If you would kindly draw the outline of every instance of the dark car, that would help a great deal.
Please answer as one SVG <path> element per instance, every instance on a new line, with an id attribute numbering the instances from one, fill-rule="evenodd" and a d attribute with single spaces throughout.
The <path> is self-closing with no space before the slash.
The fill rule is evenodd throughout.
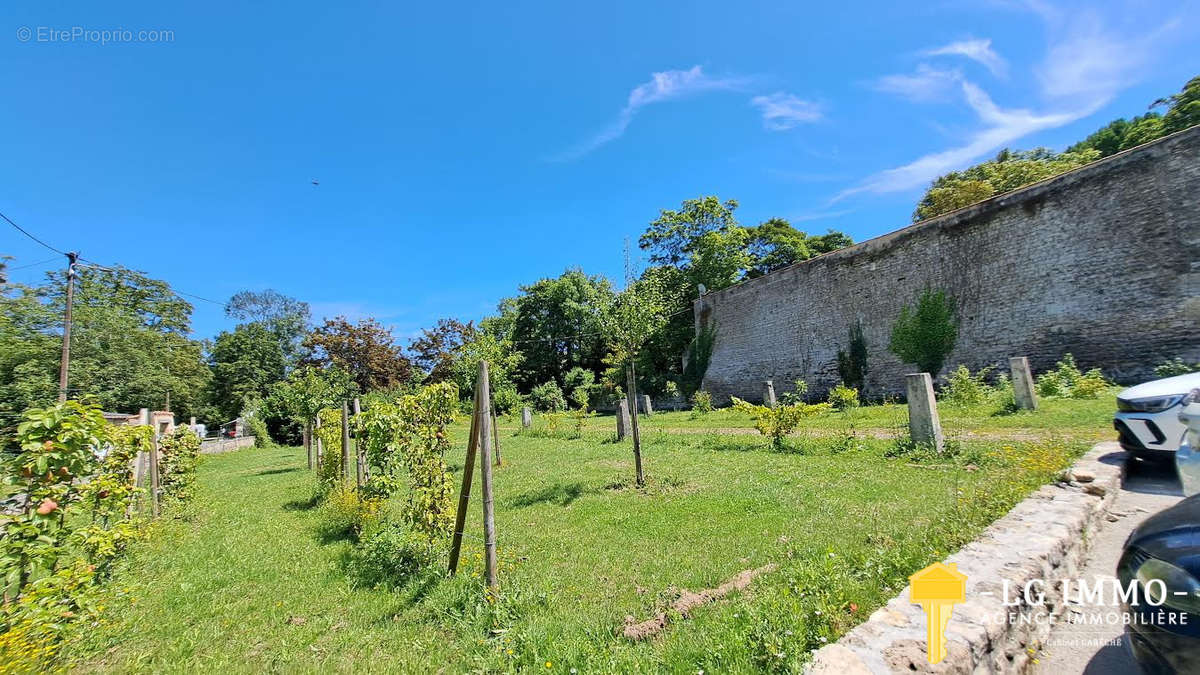
<path id="1" fill-rule="evenodd" d="M 1176 457 L 1177 470 L 1187 499 L 1150 517 L 1136 528 L 1127 540 L 1116 570 L 1121 587 L 1130 593 L 1123 596 L 1126 642 L 1143 671 L 1151 675 L 1162 673 L 1200 673 L 1200 389 L 1190 393 L 1178 417 L 1189 429 Z"/>

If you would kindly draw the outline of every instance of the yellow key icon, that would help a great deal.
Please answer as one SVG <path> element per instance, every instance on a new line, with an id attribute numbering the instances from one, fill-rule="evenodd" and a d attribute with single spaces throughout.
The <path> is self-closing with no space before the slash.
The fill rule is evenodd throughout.
<path id="1" fill-rule="evenodd" d="M 945 631 L 952 614 L 954 604 L 965 601 L 965 587 L 967 576 L 957 571 L 957 563 L 944 564 L 938 561 L 910 576 L 910 600 L 921 605 L 927 617 L 927 650 L 929 663 L 934 664 L 941 662 L 946 657 L 946 644 Z"/>

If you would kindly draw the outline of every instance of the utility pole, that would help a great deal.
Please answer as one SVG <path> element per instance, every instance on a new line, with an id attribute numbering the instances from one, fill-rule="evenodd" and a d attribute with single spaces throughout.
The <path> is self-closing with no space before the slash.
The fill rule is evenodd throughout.
<path id="1" fill-rule="evenodd" d="M 65 313 L 59 380 L 59 395 L 58 399 L 60 403 L 65 402 L 67 398 L 72 318 L 73 290 L 78 252 L 69 252 L 65 254 L 68 259 Z"/>

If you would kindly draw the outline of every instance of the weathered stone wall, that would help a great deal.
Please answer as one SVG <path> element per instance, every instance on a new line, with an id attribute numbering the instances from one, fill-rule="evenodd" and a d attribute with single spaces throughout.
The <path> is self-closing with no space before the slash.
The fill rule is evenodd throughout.
<path id="1" fill-rule="evenodd" d="M 1200 362 L 1200 126 L 1043 182 L 702 297 L 693 306 L 698 327 L 715 321 L 718 336 L 704 385 L 720 401 L 732 394 L 755 402 L 763 397 L 763 380 L 773 379 L 777 393 L 790 390 L 793 380 L 803 377 L 817 393 L 837 383 L 836 353 L 848 345 L 850 325 L 861 320 L 869 349 L 868 395 L 902 392 L 905 373 L 916 370 L 887 351 L 891 327 L 902 306 L 911 303 L 925 286 L 945 290 L 956 299 L 960 323 L 957 345 L 947 360 L 947 369 L 963 364 L 975 369 L 991 364 L 1006 372 L 1009 356 L 1027 355 L 1036 373 L 1049 368 L 1065 353 L 1072 352 L 1083 368 L 1099 367 L 1120 383 L 1149 378 L 1158 361 L 1177 356 Z"/>

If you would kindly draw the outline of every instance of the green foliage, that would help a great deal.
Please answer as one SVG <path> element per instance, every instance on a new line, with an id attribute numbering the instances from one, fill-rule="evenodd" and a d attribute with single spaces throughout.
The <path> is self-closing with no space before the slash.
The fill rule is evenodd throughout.
<path id="1" fill-rule="evenodd" d="M 567 406 L 566 400 L 560 387 L 553 381 L 549 381 L 535 387 L 530 391 L 529 398 L 535 409 L 539 411 L 556 412 L 566 410 Z"/>
<path id="2" fill-rule="evenodd" d="M 802 379 L 796 379 L 793 384 L 793 390 L 782 394 L 778 399 L 785 404 L 793 404 L 803 402 L 808 392 L 808 383 Z"/>
<path id="3" fill-rule="evenodd" d="M 201 439 L 189 429 L 181 426 L 176 428 L 172 433 L 162 436 L 159 441 L 161 459 L 159 463 L 160 479 L 160 487 L 164 495 L 180 501 L 187 501 L 193 498 Z"/>
<path id="4" fill-rule="evenodd" d="M 562 382 L 570 392 L 574 387 L 564 379 L 567 372 L 577 367 L 594 372 L 601 368 L 604 351 L 604 342 L 600 335 L 600 311 L 611 299 L 613 292 L 610 282 L 602 276 L 589 276 L 578 268 L 572 268 L 556 278 L 543 279 L 531 285 L 519 287 L 520 292 L 506 307 L 511 313 L 511 331 L 508 338 L 520 345 L 521 362 L 513 377 L 523 391 L 548 380 Z"/>
<path id="5" fill-rule="evenodd" d="M 400 524 L 389 523 L 365 537 L 351 552 L 348 563 L 349 572 L 361 583 L 369 587 L 401 587 L 424 572 L 431 570 L 441 562 L 442 552 L 438 544 Z"/>
<path id="6" fill-rule="evenodd" d="M 829 390 L 827 402 L 834 410 L 845 411 L 856 408 L 860 405 L 858 389 L 846 386 L 844 383 L 840 383 Z"/>
<path id="7" fill-rule="evenodd" d="M 604 307 L 601 314 L 601 327 L 614 363 L 625 362 L 635 358 L 651 336 L 666 325 L 667 308 L 663 301 L 662 291 L 659 284 L 644 280 L 631 283 Z"/>
<path id="8" fill-rule="evenodd" d="M 321 495 L 325 496 L 334 491 L 340 486 L 343 477 L 341 439 L 341 407 L 321 409 L 317 416 L 320 421 L 320 425 L 314 428 L 315 437 L 321 441 L 322 450 L 317 467 L 317 478 L 318 490 Z"/>
<path id="9" fill-rule="evenodd" d="M 511 338 L 503 338 L 489 330 L 483 329 L 475 332 L 469 341 L 462 344 L 456 352 L 452 367 L 453 381 L 457 386 L 457 390 L 465 396 L 473 396 L 480 361 L 486 361 L 489 366 L 489 379 L 493 391 L 511 386 L 513 377 L 521 362 L 522 354 L 515 350 Z"/>
<path id="10" fill-rule="evenodd" d="M 946 377 L 946 384 L 941 393 L 940 400 L 946 404 L 967 407 L 980 405 L 995 395 L 995 390 L 986 383 L 986 378 L 991 371 L 991 367 L 986 367 L 973 374 L 966 366 L 961 364 Z"/>
<path id="11" fill-rule="evenodd" d="M 1193 364 L 1189 365 L 1177 356 L 1176 358 L 1162 362 L 1154 368 L 1154 372 L 1157 377 L 1162 378 L 1170 377 L 1187 374 L 1195 372 L 1200 372 L 1200 363 Z"/>
<path id="12" fill-rule="evenodd" d="M 515 386 L 508 385 L 503 387 L 497 388 L 493 387 L 492 400 L 492 404 L 497 415 L 508 414 L 520 409 L 524 403 L 524 397 L 521 396 Z"/>
<path id="13" fill-rule="evenodd" d="M 703 416 L 713 412 L 714 408 L 712 396 L 709 392 L 702 390 L 697 390 L 691 395 L 692 416 Z"/>
<path id="14" fill-rule="evenodd" d="M 280 293 L 272 289 L 261 291 L 242 291 L 233 295 L 225 306 L 225 313 L 227 317 L 242 321 L 247 324 L 257 324 L 273 335 L 286 362 L 290 365 L 295 362 L 299 354 L 301 340 L 307 329 L 310 316 L 310 309 L 307 303 Z"/>
<path id="15" fill-rule="evenodd" d="M 262 448 L 271 447 L 274 443 L 267 426 L 264 420 L 258 413 L 252 414 L 244 415 L 244 423 L 248 428 L 250 434 L 255 437 L 255 448 Z"/>
<path id="16" fill-rule="evenodd" d="M 1035 386 L 1038 396 L 1045 398 L 1066 397 L 1081 399 L 1094 399 L 1111 386 L 1099 369 L 1091 369 L 1084 374 L 1078 367 L 1072 354 L 1068 353 L 1051 370 L 1039 375 Z"/>
<path id="17" fill-rule="evenodd" d="M 1080 378 L 1076 382 L 1071 391 L 1072 398 L 1081 399 L 1093 399 L 1097 398 L 1111 385 L 1103 375 L 1100 370 L 1095 368 L 1088 371 Z"/>
<path id="18" fill-rule="evenodd" d="M 360 392 L 391 389 L 409 382 L 414 374 L 411 364 L 400 347 L 395 344 L 391 331 L 373 318 L 365 318 L 353 324 L 344 317 L 336 317 L 325 322 L 308 333 L 303 340 L 304 362 L 324 368 L 336 367 L 348 373 Z"/>
<path id="19" fill-rule="evenodd" d="M 748 250 L 751 260 L 747 277 L 754 278 L 782 268 L 853 244 L 852 239 L 844 233 L 832 230 L 823 235 L 810 235 L 793 227 L 787 220 L 780 218 L 772 218 L 755 227 L 747 228 L 749 237 Z"/>
<path id="20" fill-rule="evenodd" d="M 364 532 L 376 526 L 379 521 L 383 502 L 378 499 L 364 496 L 347 484 L 339 482 L 325 497 L 319 507 L 319 531 L 324 539 L 337 539 L 347 537 L 357 540 Z"/>
<path id="21" fill-rule="evenodd" d="M 687 364 L 680 378 L 680 387 L 684 395 L 689 397 L 700 389 L 710 363 L 716 340 L 717 330 L 715 323 L 709 323 L 700 327 L 688 350 Z"/>
<path id="22" fill-rule="evenodd" d="M 273 385 L 267 398 L 263 401 L 260 409 L 263 414 L 291 419 L 303 423 L 313 420 L 321 409 L 337 404 L 354 396 L 354 385 L 348 373 L 338 368 L 321 369 L 309 366 L 296 369 L 289 373 L 286 380 Z"/>
<path id="23" fill-rule="evenodd" d="M 770 438 L 773 449 L 780 450 L 785 449 L 785 438 L 797 428 L 803 419 L 818 415 L 829 410 L 831 406 L 827 404 L 812 404 L 798 403 L 787 405 L 781 404 L 773 408 L 751 404 L 736 397 L 731 397 L 733 409 L 750 416 L 756 422 L 756 428 L 761 434 Z"/>
<path id="24" fill-rule="evenodd" d="M 576 367 L 566 373 L 564 380 L 564 388 L 570 392 L 570 397 L 576 408 L 586 411 L 589 405 L 591 395 L 595 388 L 595 374 L 591 371 Z"/>
<path id="25" fill-rule="evenodd" d="M 266 399 L 274 385 L 284 379 L 287 365 L 286 355 L 277 336 L 260 323 L 238 325 L 233 331 L 223 332 L 217 336 L 210 357 L 210 363 L 213 373 L 212 394 L 215 405 L 224 421 L 238 417 L 248 401 Z"/>
<path id="26" fill-rule="evenodd" d="M 716 196 L 708 196 L 697 199 L 685 200 L 679 211 L 663 209 L 659 216 L 639 239 L 639 247 L 651 252 L 650 261 L 654 264 L 682 266 L 691 258 L 693 243 L 705 235 L 739 226 L 733 213 L 738 207 L 737 200 L 729 200 L 723 203 Z"/>
<path id="27" fill-rule="evenodd" d="M 957 338 L 957 320 L 953 300 L 942 291 L 926 288 L 917 299 L 915 305 L 902 308 L 899 316 L 893 324 L 889 346 L 889 350 L 905 362 L 914 364 L 922 371 L 936 378 L 943 366 L 945 360 L 952 350 Z"/>
<path id="28" fill-rule="evenodd" d="M 868 372 L 868 349 L 861 321 L 856 321 L 850 329 L 848 350 L 838 350 L 837 357 L 838 372 L 843 384 L 861 391 L 865 388 L 866 376 Z"/>

